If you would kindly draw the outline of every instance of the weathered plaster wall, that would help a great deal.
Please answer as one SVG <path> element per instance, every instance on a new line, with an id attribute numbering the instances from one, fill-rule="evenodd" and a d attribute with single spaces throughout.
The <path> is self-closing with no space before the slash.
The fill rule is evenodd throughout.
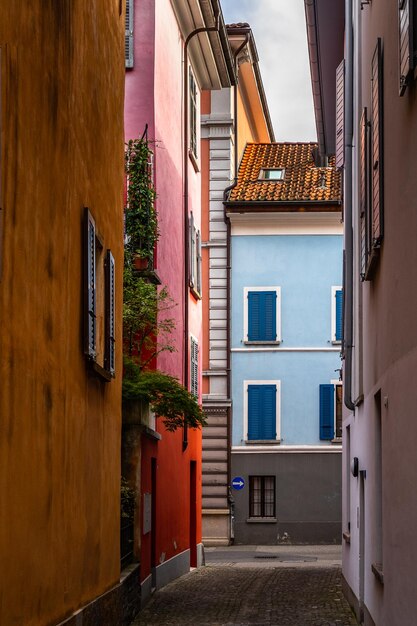
<path id="1" fill-rule="evenodd" d="M 359 457 L 359 469 L 365 471 L 363 503 L 360 497 L 360 477 L 354 478 L 349 470 L 349 458 L 343 462 L 345 495 L 344 516 L 344 531 L 350 521 L 351 542 L 343 547 L 343 573 L 357 600 L 361 596 L 359 559 L 360 532 L 356 519 L 362 508 L 364 515 L 364 604 L 377 625 L 386 626 L 397 623 L 406 626 L 414 624 L 417 605 L 415 590 L 415 563 L 417 559 L 417 545 L 414 532 L 417 522 L 417 504 L 413 489 L 417 480 L 417 467 L 414 441 L 417 437 L 415 372 L 417 365 L 417 331 L 415 323 L 416 298 L 413 286 L 416 280 L 417 254 L 414 235 L 417 228 L 416 196 L 417 192 L 415 146 L 417 138 L 417 92 L 415 81 L 401 98 L 398 94 L 398 28 L 397 5 L 384 6 L 374 3 L 362 11 L 355 10 L 355 26 L 360 47 L 355 62 L 359 85 L 356 107 L 358 123 L 362 108 L 370 105 L 370 72 L 372 56 L 378 36 L 382 38 L 383 48 L 384 168 L 384 236 L 379 263 L 374 280 L 360 284 L 361 301 L 357 306 L 357 315 L 363 310 L 362 344 L 363 352 L 363 377 L 361 381 L 360 352 L 356 353 L 358 386 L 353 392 L 363 394 L 363 401 L 345 421 L 351 432 L 350 458 Z M 381 560 L 377 544 L 378 527 L 377 424 L 378 418 L 375 396 L 379 391 L 381 399 L 382 449 L 382 563 L 384 586 L 372 573 L 371 564 Z M 354 215 L 357 210 L 359 193 L 356 188 Z M 354 136 L 354 145 L 359 145 Z"/>
<path id="2" fill-rule="evenodd" d="M 0 322 L 1 427 L 0 444 L 0 622 L 5 625 L 41 625 L 55 623 L 119 581 L 119 501 L 121 401 L 121 272 L 123 257 L 123 50 L 124 20 L 116 0 L 98 5 L 75 1 L 43 2 L 36 0 L 30 3 L 7 1 L 0 6 L 1 84 L 1 173 L 3 228 L 1 235 Z M 88 374 L 82 350 L 82 299 L 83 295 L 82 222 L 84 205 L 90 208 L 106 247 L 111 248 L 117 264 L 116 379 L 106 384 Z"/>

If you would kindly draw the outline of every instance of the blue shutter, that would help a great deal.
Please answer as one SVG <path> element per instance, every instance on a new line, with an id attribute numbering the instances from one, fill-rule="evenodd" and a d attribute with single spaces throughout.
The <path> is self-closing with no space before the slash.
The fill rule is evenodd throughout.
<path id="1" fill-rule="evenodd" d="M 248 293 L 248 341 L 276 341 L 277 337 L 276 332 L 276 305 L 277 296 L 276 291 L 253 291 Z"/>
<path id="2" fill-rule="evenodd" d="M 336 290 L 335 295 L 335 341 L 342 341 L 342 333 L 343 311 L 343 292 L 340 288 L 340 290 Z"/>
<path id="3" fill-rule="evenodd" d="M 334 395 L 335 393 L 333 384 L 322 384 L 320 387 L 320 439 L 325 440 L 332 440 L 334 437 Z"/>
<path id="4" fill-rule="evenodd" d="M 248 440 L 276 440 L 276 394 L 277 392 L 276 385 L 248 385 Z"/>

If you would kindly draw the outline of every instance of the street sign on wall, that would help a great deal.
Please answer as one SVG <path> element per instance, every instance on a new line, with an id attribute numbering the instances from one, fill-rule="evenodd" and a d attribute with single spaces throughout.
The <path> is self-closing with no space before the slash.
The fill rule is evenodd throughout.
<path id="1" fill-rule="evenodd" d="M 240 490 L 244 488 L 245 484 L 245 482 L 243 478 L 241 477 L 234 477 L 232 481 L 232 487 L 236 490 Z"/>

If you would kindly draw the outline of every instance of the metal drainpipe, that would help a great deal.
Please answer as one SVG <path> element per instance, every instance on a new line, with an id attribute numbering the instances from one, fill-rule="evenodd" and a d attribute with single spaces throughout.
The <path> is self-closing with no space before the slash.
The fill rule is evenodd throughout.
<path id="1" fill-rule="evenodd" d="M 215 25 L 212 27 L 200 27 L 191 32 L 187 37 L 184 46 L 184 74 L 183 78 L 184 88 L 184 180 L 184 237 L 185 259 L 184 293 L 184 385 L 188 390 L 190 386 L 189 379 L 189 349 L 188 345 L 189 333 L 189 276 L 190 258 L 188 228 L 189 228 L 188 211 L 188 190 L 189 186 L 188 175 L 188 65 L 187 61 L 188 57 L 188 46 L 192 38 L 200 33 L 219 32 L 220 16 L 220 10 L 217 1 L 214 10 Z M 183 433 L 183 440 L 182 444 L 183 452 L 188 448 L 188 428 L 184 424 Z"/>
<path id="2" fill-rule="evenodd" d="M 231 227 L 230 220 L 226 215 L 226 206 L 224 216 L 227 228 L 227 241 L 226 245 L 227 255 L 227 263 L 226 267 L 227 275 L 226 291 L 227 295 L 226 301 L 227 327 L 227 363 L 226 367 L 227 379 L 227 397 L 229 401 L 231 397 L 231 372 L 230 357 L 231 335 L 231 296 L 230 292 L 231 286 Z M 238 85 L 238 56 L 241 51 L 249 42 L 249 34 L 246 34 L 244 42 L 238 47 L 234 54 L 234 61 L 236 81 L 234 87 L 234 130 L 235 140 L 234 163 L 234 182 L 223 191 L 223 201 L 226 202 L 228 193 L 237 185 L 238 161 L 238 148 L 237 144 L 238 136 L 237 113 L 238 109 L 237 105 Z M 230 537 L 232 544 L 234 540 L 234 499 L 230 489 L 231 479 L 231 456 L 230 449 L 232 429 L 231 423 L 232 419 L 232 407 L 228 407 L 227 410 L 228 454 L 227 463 L 227 471 L 229 490 L 229 495 L 228 499 L 230 506 Z"/>
<path id="3" fill-rule="evenodd" d="M 345 71 L 345 155 L 344 188 L 345 238 L 344 300 L 345 304 L 344 353 L 345 357 L 344 378 L 344 399 L 345 405 L 349 410 L 354 411 L 355 407 L 352 397 L 352 359 L 353 337 L 353 221 L 352 198 L 352 154 L 353 132 L 353 33 L 352 10 L 352 0 L 345 0 L 345 34 L 346 48 Z"/>

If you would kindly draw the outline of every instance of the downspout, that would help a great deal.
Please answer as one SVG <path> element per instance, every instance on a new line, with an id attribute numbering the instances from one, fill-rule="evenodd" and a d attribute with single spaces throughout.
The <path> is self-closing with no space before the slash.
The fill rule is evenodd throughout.
<path id="1" fill-rule="evenodd" d="M 352 399 L 352 360 L 353 338 L 353 234 L 352 185 L 352 155 L 353 133 L 353 34 L 352 11 L 352 0 L 345 0 L 345 39 L 346 43 L 345 66 L 345 158 L 344 181 L 345 251 L 344 292 L 344 356 L 345 362 L 343 387 L 344 385 L 344 399 L 345 405 L 350 411 L 355 411 L 355 405 Z"/>
<path id="2" fill-rule="evenodd" d="M 230 355 L 231 341 L 231 227 L 230 220 L 226 215 L 227 210 L 225 206 L 224 216 L 227 228 L 226 247 L 227 255 L 226 264 L 226 293 L 227 337 L 226 335 L 227 348 L 226 365 L 227 387 L 227 399 L 231 400 L 231 359 Z M 238 107 L 237 103 L 238 89 L 238 56 L 241 51 L 249 42 L 249 33 L 246 33 L 244 42 L 236 49 L 234 56 L 234 66 L 236 79 L 233 87 L 234 93 L 234 139 L 235 143 L 234 158 L 234 182 L 224 190 L 223 197 L 223 202 L 227 201 L 228 195 L 237 184 L 238 178 L 238 128 L 237 119 Z M 234 540 L 234 499 L 231 492 L 231 459 L 232 411 L 232 406 L 227 406 L 227 432 L 228 436 L 227 459 L 227 469 L 229 496 L 228 498 L 230 507 L 230 534 L 231 544 Z"/>
<path id="3" fill-rule="evenodd" d="M 183 369 L 184 385 L 188 391 L 190 387 L 189 374 L 189 294 L 190 253 L 189 246 L 188 191 L 189 187 L 188 174 L 188 153 L 189 149 L 188 142 L 188 55 L 188 46 L 193 37 L 201 33 L 215 32 L 219 32 L 220 18 L 220 9 L 218 3 L 215 3 L 214 14 L 215 22 L 213 27 L 201 27 L 194 30 L 187 36 L 184 46 L 184 74 L 183 78 L 184 90 L 184 134 L 183 138 L 184 142 L 184 160 L 183 164 L 184 172 L 184 214 L 183 218 L 184 224 L 185 273 L 184 276 L 184 364 Z M 184 424 L 182 448 L 184 452 L 188 446 L 188 428 Z"/>

